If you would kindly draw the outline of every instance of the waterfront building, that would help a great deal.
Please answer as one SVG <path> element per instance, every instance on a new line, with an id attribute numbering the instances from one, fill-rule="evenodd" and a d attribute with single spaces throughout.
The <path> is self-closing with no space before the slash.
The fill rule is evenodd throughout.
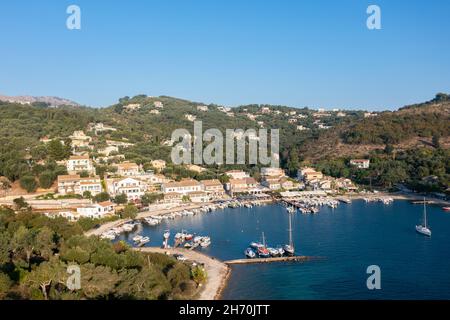
<path id="1" fill-rule="evenodd" d="M 111 197 L 114 197 L 121 194 L 126 194 L 128 201 L 134 201 L 138 200 L 145 194 L 148 189 L 148 185 L 143 181 L 139 179 L 135 178 L 128 177 L 126 178 L 122 178 L 106 179 L 107 192 L 109 193 Z"/>
<path id="2" fill-rule="evenodd" d="M 191 192 L 204 191 L 204 185 L 199 182 L 195 180 L 191 179 L 187 179 L 177 182 L 170 182 L 162 184 L 161 189 L 163 193 L 170 193 L 174 192 L 179 193 L 183 195 L 187 195 Z"/>

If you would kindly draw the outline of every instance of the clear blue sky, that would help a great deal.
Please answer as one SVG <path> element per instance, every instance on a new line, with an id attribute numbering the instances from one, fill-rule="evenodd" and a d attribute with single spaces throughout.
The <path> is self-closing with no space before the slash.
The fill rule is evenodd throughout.
<path id="1" fill-rule="evenodd" d="M 87 105 L 102 106 L 114 103 L 120 96 L 140 94 L 166 95 L 233 106 L 251 103 L 267 103 L 295 106 L 366 108 L 375 110 L 396 108 L 406 104 L 428 100 L 438 92 L 450 92 L 450 1 L 446 0 L 371 0 L 288 1 L 284 0 L 132 0 L 127 1 L 85 0 L 52 0 L 30 1 L 17 0 L 0 2 L 0 93 L 10 95 L 53 95 L 68 98 Z M 82 30 L 72 32 L 66 28 L 66 7 L 71 4 L 80 5 L 82 14 Z M 366 28 L 366 9 L 369 4 L 378 4 L 382 11 L 382 30 L 371 31 Z"/>

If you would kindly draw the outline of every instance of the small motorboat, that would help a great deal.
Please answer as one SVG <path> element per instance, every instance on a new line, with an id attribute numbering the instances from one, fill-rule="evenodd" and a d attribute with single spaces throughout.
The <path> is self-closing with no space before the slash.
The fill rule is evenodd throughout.
<path id="1" fill-rule="evenodd" d="M 269 251 L 270 256 L 275 257 L 279 256 L 279 251 L 277 249 L 269 247 L 269 248 L 266 249 Z"/>
<path id="2" fill-rule="evenodd" d="M 246 257 L 252 259 L 256 257 L 256 255 L 252 248 L 247 248 L 245 251 L 245 253 Z"/>
<path id="3" fill-rule="evenodd" d="M 258 256 L 262 258 L 266 258 L 270 257 L 270 253 L 268 249 L 263 246 L 264 247 L 259 247 L 257 250 Z"/>
<path id="4" fill-rule="evenodd" d="M 450 211 L 450 207 L 443 207 L 442 210 L 446 211 Z"/>

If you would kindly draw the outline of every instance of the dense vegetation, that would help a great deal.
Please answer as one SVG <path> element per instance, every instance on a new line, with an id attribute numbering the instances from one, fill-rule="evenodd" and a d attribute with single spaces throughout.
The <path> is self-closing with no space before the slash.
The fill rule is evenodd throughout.
<path id="1" fill-rule="evenodd" d="M 262 123 L 265 128 L 280 128 L 280 164 L 294 177 L 299 166 L 309 162 L 318 163 L 328 171 L 326 163 L 341 163 L 345 172 L 354 171 L 348 164 L 349 157 L 370 157 L 374 166 L 364 173 L 339 174 L 343 176 L 355 176 L 358 182 L 365 184 L 372 182 L 379 186 L 388 187 L 399 181 L 404 181 L 412 187 L 422 189 L 425 172 L 438 177 L 438 182 L 433 185 L 432 190 L 445 190 L 448 185 L 448 159 L 445 142 L 450 135 L 450 97 L 445 94 L 438 94 L 432 101 L 405 107 L 397 111 L 377 113 L 375 117 L 364 118 L 364 111 L 345 111 L 345 117 L 340 117 L 337 112 L 328 112 L 327 116 L 319 119 L 323 125 L 333 127 L 327 131 L 318 128 L 314 110 L 307 108 L 298 109 L 281 106 L 269 106 L 273 112 L 266 114 L 261 112 L 262 105 L 248 105 L 233 109 L 233 117 L 219 110 L 219 106 L 210 104 L 207 112 L 197 110 L 197 106 L 204 104 L 168 97 L 149 97 L 142 95 L 121 98 L 117 104 L 104 109 L 77 107 L 50 108 L 40 104 L 29 106 L 0 102 L 0 176 L 4 176 L 11 183 L 19 179 L 24 190 L 33 191 L 38 187 L 47 188 L 54 182 L 57 175 L 65 173 L 65 169 L 55 163 L 70 156 L 69 137 L 75 130 L 85 130 L 89 122 L 101 122 L 114 127 L 118 131 L 95 134 L 91 131 L 93 149 L 91 153 L 96 156 L 98 150 L 106 146 L 106 139 L 133 142 L 134 146 L 119 150 L 127 159 L 144 165 L 145 169 L 151 169 L 150 160 L 163 159 L 170 163 L 171 147 L 166 144 L 173 130 L 180 128 L 193 129 L 193 123 L 185 118 L 186 113 L 194 116 L 203 121 L 203 131 L 210 128 L 218 128 L 223 132 L 227 129 L 259 129 Z M 162 173 L 176 180 L 188 177 L 199 179 L 224 178 L 223 173 L 229 169 L 247 169 L 258 179 L 259 165 L 206 166 L 208 171 L 200 173 L 191 171 L 183 167 L 170 165 Z M 410 141 L 422 141 L 426 144 L 439 168 L 444 168 L 444 172 L 435 173 L 434 165 L 424 164 L 414 155 L 417 145 Z M 112 163 L 97 164 L 97 171 L 101 177 L 105 171 L 113 171 Z M 155 101 L 161 101 L 164 105 L 159 114 L 153 114 Z M 295 123 L 287 122 L 293 110 L 300 116 Z M 132 111 L 126 109 L 127 104 L 140 104 L 140 109 Z M 57 139 L 47 144 L 38 141 L 43 136 Z M 303 131 L 297 130 L 297 124 L 310 129 Z M 258 115 L 255 120 L 248 119 L 248 114 Z M 419 175 L 413 170 L 420 167 L 424 168 Z M 372 175 L 371 180 L 357 175 Z M 392 161 L 391 153 L 398 154 Z M 387 178 L 393 174 L 396 178 Z"/>
<path id="2" fill-rule="evenodd" d="M 198 285 L 205 277 L 203 269 L 180 262 L 171 257 L 159 254 L 144 254 L 134 251 L 122 242 L 112 244 L 108 241 L 93 237 L 88 238 L 82 235 L 81 227 L 62 218 L 51 219 L 39 214 L 35 214 L 26 209 L 16 214 L 12 210 L 0 207 L 0 299 L 184 299 L 191 298 L 196 294 Z M 81 290 L 70 290 L 67 281 L 70 274 L 66 271 L 69 265 L 78 265 L 81 272 Z"/>

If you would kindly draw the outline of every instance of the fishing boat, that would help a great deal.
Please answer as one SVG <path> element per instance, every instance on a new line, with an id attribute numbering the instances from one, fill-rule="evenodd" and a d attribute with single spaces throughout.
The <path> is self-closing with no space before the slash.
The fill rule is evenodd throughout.
<path id="1" fill-rule="evenodd" d="M 289 215 L 289 244 L 286 244 L 283 248 L 285 252 L 285 254 L 290 255 L 290 256 L 294 255 L 295 251 L 292 238 L 292 228 L 291 215 Z"/>
<path id="2" fill-rule="evenodd" d="M 416 225 L 416 230 L 417 232 L 426 236 L 431 236 L 431 230 L 428 228 L 427 223 L 427 216 L 426 207 L 426 203 L 425 198 L 423 204 L 424 204 L 423 217 L 423 225 Z"/>
<path id="3" fill-rule="evenodd" d="M 121 227 L 124 232 L 130 232 L 134 229 L 135 225 L 130 223 L 127 223 L 121 226 Z"/>
<path id="4" fill-rule="evenodd" d="M 200 246 L 203 247 L 208 247 L 211 243 L 210 237 L 203 237 L 202 241 L 200 242 Z"/>
<path id="5" fill-rule="evenodd" d="M 450 207 L 443 207 L 442 209 L 445 211 L 450 211 Z"/>
<path id="6" fill-rule="evenodd" d="M 244 253 L 245 253 L 246 257 L 252 259 L 256 257 L 256 255 L 252 248 L 247 248 Z"/>

